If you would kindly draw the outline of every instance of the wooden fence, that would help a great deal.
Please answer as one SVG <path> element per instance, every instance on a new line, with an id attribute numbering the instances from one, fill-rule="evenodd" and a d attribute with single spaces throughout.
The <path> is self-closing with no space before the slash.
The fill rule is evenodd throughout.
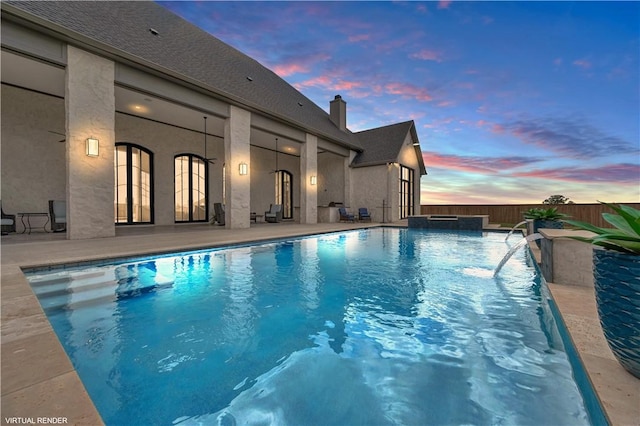
<path id="1" fill-rule="evenodd" d="M 557 207 L 559 212 L 569 215 L 571 220 L 577 220 L 587 222 L 600 227 L 612 227 L 603 220 L 601 214 L 604 212 L 612 212 L 612 210 L 606 206 L 599 203 L 587 204 L 579 204 L 574 204 L 553 205 L 535 204 L 509 205 L 421 205 L 421 214 L 476 215 L 489 215 L 489 222 L 493 224 L 509 224 L 514 225 L 523 220 L 523 212 L 531 208 L 542 208 Z M 640 203 L 624 203 L 624 204 L 640 210 Z"/>

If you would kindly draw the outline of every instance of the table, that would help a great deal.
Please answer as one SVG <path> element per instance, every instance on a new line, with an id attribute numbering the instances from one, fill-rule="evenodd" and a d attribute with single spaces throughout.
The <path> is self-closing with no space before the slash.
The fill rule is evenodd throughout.
<path id="1" fill-rule="evenodd" d="M 250 220 L 252 220 L 257 223 L 257 218 L 263 218 L 264 216 L 265 215 L 260 215 L 253 212 L 251 212 L 250 215 Z M 262 222 L 262 219 L 261 220 Z"/>
<path id="2" fill-rule="evenodd" d="M 28 235 L 31 233 L 32 227 L 30 220 L 33 217 L 45 217 L 46 219 L 45 223 L 42 225 L 45 232 L 50 232 L 46 230 L 46 225 L 50 222 L 50 218 L 48 213 L 36 212 L 22 212 L 16 214 L 20 218 L 24 228 L 22 232 L 23 234 L 28 231 Z M 25 223 L 25 217 L 27 221 L 25 225 Z"/>

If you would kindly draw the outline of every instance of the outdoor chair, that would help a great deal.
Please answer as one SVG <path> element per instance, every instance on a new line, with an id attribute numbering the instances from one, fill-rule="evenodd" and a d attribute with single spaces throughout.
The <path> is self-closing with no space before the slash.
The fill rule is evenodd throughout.
<path id="1" fill-rule="evenodd" d="M 58 200 L 49 200 L 49 212 L 51 223 L 51 232 L 62 232 L 66 231 L 66 201 Z"/>
<path id="2" fill-rule="evenodd" d="M 265 213 L 264 218 L 265 216 L 265 221 L 268 222 L 274 223 L 282 221 L 282 205 L 280 204 L 271 204 L 270 206 L 270 210 L 266 212 Z"/>
<path id="3" fill-rule="evenodd" d="M 341 207 L 337 210 L 339 210 L 339 218 L 340 222 L 355 222 L 355 218 L 353 214 L 351 214 L 347 213 L 346 208 L 342 207 Z"/>
<path id="4" fill-rule="evenodd" d="M 371 222 L 371 218 L 370 213 L 369 213 L 367 208 L 359 208 L 358 213 L 358 220 L 362 222 Z"/>
<path id="5" fill-rule="evenodd" d="M 1 204 L 1 200 L 0 202 L 1 222 L 0 220 L 1 234 L 6 235 L 11 232 L 16 232 L 16 216 L 14 215 L 6 214 L 2 209 Z"/>
<path id="6" fill-rule="evenodd" d="M 220 203 L 214 203 L 214 220 L 218 225 L 223 226 L 225 225 L 225 213 L 224 206 Z"/>

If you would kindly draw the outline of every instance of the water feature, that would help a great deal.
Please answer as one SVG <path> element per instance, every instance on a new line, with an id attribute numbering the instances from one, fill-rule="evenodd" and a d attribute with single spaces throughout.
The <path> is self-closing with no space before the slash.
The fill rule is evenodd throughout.
<path id="1" fill-rule="evenodd" d="M 521 248 L 527 244 L 531 241 L 539 240 L 545 238 L 541 234 L 537 233 L 527 236 L 521 240 L 508 251 L 498 265 L 494 271 L 493 276 L 496 276 L 509 259 Z"/>
<path id="2" fill-rule="evenodd" d="M 519 226 L 520 226 L 527 223 L 527 220 L 524 220 L 515 225 L 510 231 L 505 239 L 506 242 L 509 238 Z"/>

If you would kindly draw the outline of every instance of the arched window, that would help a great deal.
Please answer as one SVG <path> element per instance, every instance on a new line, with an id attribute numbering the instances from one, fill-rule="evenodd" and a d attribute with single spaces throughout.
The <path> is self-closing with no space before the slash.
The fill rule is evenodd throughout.
<path id="1" fill-rule="evenodd" d="M 206 160 L 202 157 L 191 154 L 181 154 L 176 156 L 174 161 L 175 177 L 175 222 L 200 222 L 208 220 L 208 170 Z"/>
<path id="2" fill-rule="evenodd" d="M 153 154 L 148 150 L 138 145 L 127 143 L 116 143 L 114 167 L 115 177 L 115 194 L 114 207 L 116 224 L 126 224 L 153 223 Z"/>
<path id="3" fill-rule="evenodd" d="M 285 170 L 278 170 L 275 174 L 275 204 L 283 204 L 283 219 L 289 219 L 293 218 L 293 201 L 292 174 Z"/>

